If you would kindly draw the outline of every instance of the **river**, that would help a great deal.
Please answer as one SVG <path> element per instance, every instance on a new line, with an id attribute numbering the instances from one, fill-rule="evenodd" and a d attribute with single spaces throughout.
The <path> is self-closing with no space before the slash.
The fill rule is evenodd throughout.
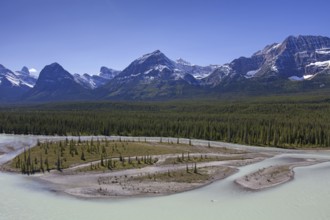
<path id="1" fill-rule="evenodd" d="M 97 199 L 89 200 L 79 199 L 50 191 L 40 183 L 32 180 L 27 176 L 14 174 L 0 173 L 0 220 L 22 219 L 26 220 L 51 219 L 80 219 L 123 219 L 146 220 L 151 219 L 155 220 L 170 219 L 190 220 L 199 219 L 235 220 L 244 219 L 264 220 L 281 219 L 299 220 L 310 219 L 330 219 L 330 209 L 328 208 L 330 200 L 330 162 L 295 169 L 295 176 L 294 180 L 271 189 L 255 192 L 244 190 L 237 186 L 233 181 L 237 178 L 263 167 L 278 163 L 286 157 L 296 153 L 283 150 L 283 154 L 277 156 L 258 163 L 242 167 L 238 173 L 225 179 L 196 190 L 168 196 L 124 199 Z M 0 135 L 0 151 L 9 151 L 8 145 L 14 147 L 18 152 L 23 145 L 28 146 L 35 144 L 38 138 L 49 138 L 47 137 Z M 312 151 L 308 153 L 298 153 L 295 157 L 307 157 L 312 155 L 313 157 L 330 158 L 330 153 Z M 0 156 L 0 163 L 5 161 L 14 156 L 14 152 Z"/>

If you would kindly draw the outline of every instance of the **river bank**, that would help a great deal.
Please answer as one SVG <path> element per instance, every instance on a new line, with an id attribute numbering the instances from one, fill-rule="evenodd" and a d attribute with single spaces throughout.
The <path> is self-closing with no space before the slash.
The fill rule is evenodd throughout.
<path id="1" fill-rule="evenodd" d="M 328 207 L 328 201 L 330 201 L 330 177 L 328 173 L 330 166 L 329 162 L 310 166 L 294 168 L 294 180 L 283 184 L 279 187 L 272 187 L 267 190 L 251 191 L 238 186 L 234 181 L 250 173 L 269 167 L 289 163 L 289 158 L 306 159 L 310 158 L 323 159 L 330 159 L 330 151 L 316 151 L 310 150 L 302 152 L 294 151 L 287 152 L 280 149 L 274 149 L 276 155 L 258 162 L 248 164 L 239 167 L 237 172 L 219 181 L 215 181 L 211 184 L 182 193 L 175 193 L 169 196 L 139 196 L 120 198 L 122 197 L 97 197 L 100 199 L 84 199 L 55 191 L 61 184 L 54 184 L 40 179 L 36 181 L 37 176 L 30 176 L 18 174 L 0 172 L 0 194 L 4 199 L 0 201 L 0 219 L 7 220 L 23 219 L 27 220 L 56 219 L 78 219 L 82 220 L 95 219 L 106 219 L 110 218 L 117 219 L 168 219 L 197 220 L 202 218 L 223 220 L 230 219 L 266 219 L 273 220 L 283 218 L 283 212 L 286 219 L 299 220 L 319 219 L 326 220 L 330 218 L 330 213 Z M 15 155 L 13 152 L 10 157 L 7 153 L 0 159 L 0 163 Z M 15 136 L 16 141 L 26 139 L 25 137 Z M 61 181 L 70 176 L 62 174 Z M 0 150 L 4 144 L 0 136 Z M 240 146 L 245 149 L 249 149 L 249 146 Z M 164 212 L 165 210 L 167 215 L 159 215 Z M 275 206 L 277 211 L 273 212 Z M 20 149 L 21 145 L 16 148 Z M 203 142 L 207 145 L 207 141 Z"/>
<path id="2" fill-rule="evenodd" d="M 88 168 L 91 163 L 77 164 L 66 169 L 61 170 L 61 172 L 53 170 L 43 173 L 38 173 L 29 177 L 31 179 L 42 182 L 49 187 L 50 190 L 68 194 L 77 197 L 90 198 L 152 196 L 173 194 L 195 189 L 202 187 L 216 181 L 224 179 L 237 172 L 241 167 L 260 162 L 266 159 L 283 154 L 297 153 L 303 155 L 305 151 L 300 151 L 272 148 L 252 147 L 232 144 L 228 144 L 224 146 L 221 143 L 199 140 L 179 139 L 180 144 L 186 144 L 185 149 L 189 146 L 202 153 L 192 153 L 190 157 L 209 157 L 207 161 L 197 163 L 193 162 L 188 162 L 179 164 L 166 161 L 170 158 L 180 158 L 182 154 L 150 155 L 157 159 L 157 163 L 143 167 L 118 170 L 104 170 L 91 172 Z M 313 158 L 301 159 L 292 157 L 289 164 L 286 162 L 276 166 L 264 167 L 234 181 L 244 188 L 256 190 L 273 187 L 293 179 L 294 175 L 293 168 L 300 166 L 307 166 L 326 161 Z M 117 140 L 131 142 L 152 143 L 152 146 L 168 145 L 167 148 L 173 148 L 173 142 L 179 140 L 174 138 L 161 138 L 153 137 L 148 139 L 145 137 L 80 137 L 81 140 L 90 140 L 91 138 L 109 140 Z M 34 145 L 39 140 L 51 140 L 56 141 L 63 140 L 68 137 L 33 137 Z M 18 171 L 10 167 L 9 168 L 8 163 L 0 168 L 6 171 L 16 172 Z M 10 149 L 14 152 L 23 150 L 16 147 L 7 148 Z M 100 160 L 90 162 L 99 164 Z M 210 157 L 215 157 L 210 161 Z M 77 140 L 79 137 L 73 137 Z M 177 145 L 175 150 L 179 149 Z M 194 165 L 196 169 L 194 172 Z"/>
<path id="3" fill-rule="evenodd" d="M 285 183 L 294 179 L 294 168 L 314 165 L 320 163 L 327 162 L 330 160 L 314 159 L 309 159 L 291 158 L 292 162 L 287 164 L 265 167 L 235 180 L 235 183 L 247 189 L 254 190 L 260 190 L 273 187 Z"/>

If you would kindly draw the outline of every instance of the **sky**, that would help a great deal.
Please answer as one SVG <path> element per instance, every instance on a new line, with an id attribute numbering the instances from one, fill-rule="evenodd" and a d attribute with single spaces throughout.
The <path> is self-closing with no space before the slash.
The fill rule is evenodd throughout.
<path id="1" fill-rule="evenodd" d="M 325 0 L 191 0 L 0 0 L 0 64 L 14 71 L 26 66 L 41 71 L 44 66 L 56 62 L 60 63 L 63 67 L 71 73 L 81 73 L 98 74 L 100 67 L 105 66 L 115 69 L 121 70 L 128 66 L 134 59 L 158 49 L 173 60 L 181 58 L 198 65 L 221 64 L 227 63 L 241 56 L 248 56 L 270 44 L 277 42 L 281 42 L 290 35 L 320 35 L 330 37 L 330 1 Z"/>

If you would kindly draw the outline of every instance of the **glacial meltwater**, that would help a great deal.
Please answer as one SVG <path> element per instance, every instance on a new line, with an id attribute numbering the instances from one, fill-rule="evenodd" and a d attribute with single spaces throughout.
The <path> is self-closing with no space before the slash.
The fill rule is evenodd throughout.
<path id="1" fill-rule="evenodd" d="M 330 162 L 323 163 L 307 167 L 295 168 L 295 175 L 294 180 L 273 188 L 256 192 L 245 190 L 235 184 L 234 180 L 246 174 L 266 166 L 278 163 L 283 158 L 295 153 L 284 152 L 282 154 L 255 164 L 241 167 L 239 172 L 225 179 L 195 190 L 168 196 L 118 199 L 80 199 L 50 191 L 46 186 L 39 182 L 34 181 L 30 177 L 17 174 L 0 173 L 0 220 L 22 219 L 26 220 L 51 219 L 67 220 L 76 219 L 115 219 L 154 220 L 169 219 L 192 220 L 197 219 L 236 220 L 240 219 L 269 220 L 274 219 L 307 220 L 330 219 Z M 36 143 L 38 137 L 32 136 L 0 135 L 0 152 L 4 153 L 0 158 L 0 164 L 11 158 L 25 146 L 30 146 Z M 298 157 L 305 157 L 310 156 L 330 159 L 330 153 L 311 151 L 294 155 Z"/>

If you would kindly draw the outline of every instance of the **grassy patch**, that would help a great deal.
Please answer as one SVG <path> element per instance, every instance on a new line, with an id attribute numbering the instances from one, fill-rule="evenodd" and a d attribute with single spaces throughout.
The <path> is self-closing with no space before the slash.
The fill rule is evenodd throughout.
<path id="1" fill-rule="evenodd" d="M 243 156 L 231 156 L 231 157 L 207 155 L 205 154 L 195 155 L 191 155 L 188 153 L 182 153 L 181 155 L 177 155 L 177 157 L 173 158 L 168 158 L 162 163 L 165 164 L 175 164 L 194 163 L 208 162 L 217 161 L 238 160 L 242 160 L 247 159 Z"/>
<path id="2" fill-rule="evenodd" d="M 151 156 L 145 157 L 137 157 L 139 156 L 132 158 L 125 158 L 121 161 L 117 159 L 115 160 L 111 159 L 104 159 L 104 165 L 102 166 L 100 161 L 95 162 L 91 162 L 85 166 L 77 169 L 75 169 L 75 171 L 80 172 L 104 172 L 110 170 L 116 170 L 133 169 L 142 168 L 147 166 L 152 165 L 158 161 L 158 158 L 155 158 Z"/>
<path id="3" fill-rule="evenodd" d="M 175 182 L 194 183 L 203 182 L 209 180 L 210 176 L 207 172 L 206 170 L 202 170 L 200 169 L 197 173 L 193 172 L 188 172 L 185 170 L 169 171 L 165 173 L 158 173 L 150 174 L 145 176 L 139 177 L 134 178 L 134 180 L 141 181 L 145 181 L 145 180 L 149 181 L 164 182 Z"/>
<path id="4" fill-rule="evenodd" d="M 142 181 L 168 182 L 191 183 L 199 183 L 208 181 L 215 178 L 216 176 L 225 177 L 233 173 L 235 169 L 228 167 L 223 167 L 219 166 L 215 167 L 207 167 L 197 168 L 199 167 L 193 164 L 189 164 L 186 169 L 177 170 L 173 171 L 168 170 L 167 172 L 149 174 L 144 176 L 135 177 L 133 180 L 140 181 Z"/>
<path id="5" fill-rule="evenodd" d="M 68 168 L 76 165 L 98 161 L 102 168 L 123 168 L 140 167 L 140 165 L 152 164 L 148 161 L 151 155 L 174 154 L 201 152 L 201 149 L 192 146 L 181 144 L 174 144 L 139 142 L 116 141 L 116 142 L 104 140 L 76 141 L 67 139 L 63 141 L 50 141 L 43 143 L 38 142 L 37 146 L 30 149 L 27 149 L 22 153 L 12 160 L 10 166 L 18 171 L 29 174 L 36 172 L 41 172 L 54 169 L 60 170 Z M 114 164 L 108 166 L 109 159 Z"/>

